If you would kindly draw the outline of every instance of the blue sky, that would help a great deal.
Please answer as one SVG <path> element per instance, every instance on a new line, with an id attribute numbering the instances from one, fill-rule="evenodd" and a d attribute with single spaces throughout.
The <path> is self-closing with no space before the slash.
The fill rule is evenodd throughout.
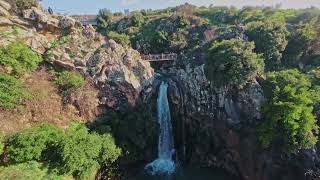
<path id="1" fill-rule="evenodd" d="M 239 7 L 249 5 L 256 6 L 260 5 L 271 6 L 276 4 L 281 3 L 283 8 L 304 8 L 312 6 L 320 7 L 320 0 L 42 0 L 43 5 L 46 7 L 52 7 L 56 11 L 61 13 L 74 14 L 96 14 L 100 8 L 107 8 L 115 12 L 119 11 L 123 11 L 125 9 L 135 10 L 142 9 L 160 9 L 168 7 L 172 7 L 186 2 L 200 6 L 203 5 L 207 6 L 211 4 L 219 6 L 222 5 L 230 6 L 233 5 Z"/>

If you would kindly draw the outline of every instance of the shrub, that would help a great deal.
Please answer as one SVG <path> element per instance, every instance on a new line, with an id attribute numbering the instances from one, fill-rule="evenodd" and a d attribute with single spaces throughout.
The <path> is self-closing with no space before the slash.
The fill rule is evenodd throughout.
<path id="1" fill-rule="evenodd" d="M 308 23 L 308 24 L 299 25 L 291 32 L 288 45 L 285 50 L 284 55 L 284 60 L 286 65 L 294 67 L 298 67 L 300 61 L 301 62 L 307 63 L 306 61 L 302 61 L 308 59 L 308 56 L 313 55 L 309 53 L 312 52 L 311 47 L 310 49 L 312 42 L 316 41 L 317 35 L 317 30 L 312 23 Z"/>
<path id="2" fill-rule="evenodd" d="M 78 89 L 82 87 L 84 85 L 85 81 L 83 77 L 78 73 L 74 72 L 65 71 L 61 73 L 58 78 L 55 82 L 58 87 L 61 91 L 66 91 L 72 89 Z"/>
<path id="3" fill-rule="evenodd" d="M 131 18 L 131 20 L 132 24 L 130 24 L 134 27 L 140 27 L 144 24 L 145 20 L 143 15 L 141 14 L 143 13 L 137 12 L 135 14 L 134 12 Z"/>
<path id="4" fill-rule="evenodd" d="M 7 157 L 11 162 L 20 163 L 31 161 L 39 161 L 48 163 L 48 167 L 53 170 L 57 170 L 62 174 L 72 175 L 80 179 L 93 179 L 88 177 L 94 177 L 98 169 L 103 165 L 109 165 L 115 161 L 121 154 L 121 150 L 116 146 L 112 137 L 108 134 L 102 135 L 94 134 L 90 134 L 88 130 L 84 125 L 78 124 L 74 124 L 65 131 L 51 125 L 44 124 L 42 125 L 37 125 L 29 129 L 24 130 L 16 134 L 9 139 L 7 143 Z"/>
<path id="5" fill-rule="evenodd" d="M 39 1 L 37 0 L 15 0 L 16 2 L 16 4 L 19 10 L 30 9 L 30 8 L 38 5 L 39 3 Z"/>
<path id="6" fill-rule="evenodd" d="M 120 34 L 116 32 L 112 31 L 110 32 L 109 32 L 107 36 L 111 39 L 112 39 L 123 46 L 125 46 L 125 47 L 130 45 L 130 39 L 128 35 L 124 34 Z"/>
<path id="7" fill-rule="evenodd" d="M 110 162 L 111 163 L 117 159 L 121 152 L 119 148 L 117 148 L 112 137 L 108 135 L 101 136 L 97 134 L 90 134 L 85 126 L 79 124 L 75 124 L 66 131 L 66 138 L 60 142 L 58 151 L 59 153 L 59 157 L 63 165 L 61 171 L 65 173 L 72 173 L 76 177 L 83 177 L 80 179 L 88 179 L 85 177 L 90 177 L 94 173 L 96 173 L 99 167 L 99 164 Z"/>
<path id="8" fill-rule="evenodd" d="M 20 180 L 32 179 L 33 180 L 42 180 L 46 179 L 50 180 L 57 179 L 73 179 L 70 177 L 64 176 L 60 176 L 50 171 L 41 164 L 37 162 L 32 161 L 30 162 L 12 165 L 5 167 L 0 167 L 0 179 L 4 179 L 9 180 L 9 179 Z"/>
<path id="9" fill-rule="evenodd" d="M 0 107 L 5 108 L 14 108 L 18 106 L 20 100 L 30 98 L 30 96 L 26 89 L 25 88 L 24 84 L 19 80 L 11 76 L 0 72 Z"/>
<path id="10" fill-rule="evenodd" d="M 100 32 L 106 32 L 111 26 L 112 22 L 113 14 L 110 10 L 104 9 L 100 9 L 98 14 L 97 17 L 96 22 L 97 20 L 97 30 Z"/>
<path id="11" fill-rule="evenodd" d="M 248 81 L 252 79 L 258 74 L 262 73 L 264 65 L 263 60 L 260 55 L 253 52 L 254 47 L 254 43 L 236 39 L 230 40 L 224 40 L 220 42 L 213 43 L 208 53 L 208 57 L 205 63 L 205 71 L 208 79 L 214 83 L 219 86 L 232 86 L 241 87 L 245 85 Z"/>
<path id="12" fill-rule="evenodd" d="M 286 70 L 284 71 L 269 73 L 267 77 L 267 82 L 264 83 L 264 87 L 268 101 L 263 107 L 263 112 L 265 120 L 262 123 L 258 128 L 259 137 L 260 141 L 265 148 L 270 146 L 275 147 L 287 153 L 295 152 L 301 149 L 311 148 L 317 142 L 318 126 L 314 115 L 313 114 L 313 102 L 312 95 L 310 90 L 311 84 L 308 78 L 297 70 Z"/>
<path id="13" fill-rule="evenodd" d="M 1 47 L 0 50 L 0 65 L 4 66 L 6 73 L 19 77 L 23 75 L 28 72 L 35 70 L 38 66 L 42 59 L 39 55 L 24 44 L 20 42 L 14 42 L 16 43 L 12 43 L 5 47 Z"/>
<path id="14" fill-rule="evenodd" d="M 188 45 L 187 39 L 185 35 L 182 33 L 175 33 L 172 36 L 171 40 L 170 38 L 170 46 L 173 50 L 178 51 L 176 50 L 180 50 L 187 47 Z"/>
<path id="15" fill-rule="evenodd" d="M 260 22 L 253 22 L 248 24 L 247 27 L 245 34 L 250 38 L 248 39 L 255 42 L 256 49 L 255 49 L 257 53 L 263 53 L 267 70 L 271 70 L 277 68 L 280 63 L 281 63 L 282 53 L 285 49 L 288 43 L 287 37 L 288 35 L 288 31 L 287 31 L 285 23 L 280 21 L 281 22 L 269 21 L 262 22 L 258 21 Z"/>
<path id="16" fill-rule="evenodd" d="M 26 129 L 16 134 L 8 140 L 8 148 L 7 146 L 8 154 L 8 158 L 13 162 L 25 162 L 35 160 L 39 161 L 45 159 L 44 154 L 48 147 L 53 145 L 57 143 L 60 139 L 62 134 L 62 131 L 55 127 L 51 125 L 44 124 L 42 125 L 38 125 L 33 127 L 29 129 Z"/>

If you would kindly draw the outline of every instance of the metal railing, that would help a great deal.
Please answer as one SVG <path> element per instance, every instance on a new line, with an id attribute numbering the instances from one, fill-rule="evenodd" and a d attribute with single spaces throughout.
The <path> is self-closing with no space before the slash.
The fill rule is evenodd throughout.
<path id="1" fill-rule="evenodd" d="M 177 54 L 173 53 L 168 53 L 170 54 L 155 54 L 141 55 L 142 59 L 148 61 L 152 62 L 159 61 L 173 61 L 177 59 Z"/>

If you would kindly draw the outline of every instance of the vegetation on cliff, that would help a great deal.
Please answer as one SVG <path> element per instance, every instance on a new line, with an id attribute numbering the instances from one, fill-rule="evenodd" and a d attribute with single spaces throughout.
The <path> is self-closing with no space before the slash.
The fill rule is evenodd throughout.
<path id="1" fill-rule="evenodd" d="M 254 48 L 254 43 L 236 39 L 230 40 L 222 40 L 224 41 L 214 43 L 209 50 L 208 54 L 208 58 L 206 61 L 206 72 L 207 76 L 215 85 L 220 86 L 230 86 L 241 87 L 245 85 L 249 81 L 253 79 L 258 75 L 263 73 L 264 64 L 263 59 L 260 55 L 253 52 Z"/>
<path id="2" fill-rule="evenodd" d="M 30 98 L 30 93 L 26 89 L 23 81 L 22 76 L 35 70 L 38 66 L 42 59 L 38 54 L 31 50 L 31 49 L 21 42 L 16 42 L 8 45 L 4 47 L 0 47 L 0 103 L 0 107 L 5 108 L 14 108 L 18 106 L 21 101 L 27 98 Z"/>
<path id="3" fill-rule="evenodd" d="M 90 133 L 84 125 L 78 124 L 74 124 L 65 131 L 57 127 L 46 124 L 41 125 L 37 125 L 31 128 L 21 131 L 9 138 L 6 142 L 6 146 L 4 156 L 8 158 L 11 164 L 24 163 L 30 163 L 33 161 L 42 162 L 50 169 L 55 171 L 59 174 L 71 175 L 80 179 L 94 179 L 95 176 L 100 166 L 108 166 L 116 160 L 122 152 L 114 143 L 114 141 L 110 134 L 99 135 L 94 133 Z"/>
<path id="4" fill-rule="evenodd" d="M 267 80 L 264 84 L 265 92 L 269 101 L 263 106 L 263 112 L 265 116 L 265 120 L 258 129 L 261 143 L 266 147 L 271 146 L 289 153 L 298 151 L 298 150 L 310 148 L 316 144 L 319 127 L 316 123 L 316 119 L 313 113 L 313 104 L 317 102 L 313 102 L 311 87 L 311 83 L 307 76 L 301 73 L 297 70 L 286 70 L 282 71 L 269 73 L 267 76 Z"/>

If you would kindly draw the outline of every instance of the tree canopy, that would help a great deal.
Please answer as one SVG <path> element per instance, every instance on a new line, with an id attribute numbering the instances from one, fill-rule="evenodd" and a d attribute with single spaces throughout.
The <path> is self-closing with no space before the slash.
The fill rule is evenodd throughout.
<path id="1" fill-rule="evenodd" d="M 216 42 L 212 44 L 208 52 L 208 57 L 205 63 L 205 69 L 208 79 L 218 86 L 228 86 L 241 87 L 245 85 L 248 81 L 253 79 L 259 74 L 263 73 L 264 64 L 262 56 L 254 52 L 254 43 L 242 40 L 236 39 L 232 39 L 230 40 L 224 40 L 220 42 Z"/>
<path id="2" fill-rule="evenodd" d="M 311 84 L 310 80 L 304 75 L 297 70 L 284 70 L 282 71 L 269 73 L 267 76 L 267 80 L 264 85 L 265 90 L 269 101 L 263 106 L 264 122 L 258 127 L 259 138 L 263 146 L 268 147 L 272 145 L 272 147 L 278 148 L 283 151 L 289 153 L 298 151 L 298 150 L 312 147 L 317 141 L 318 127 L 313 111 L 313 101 L 312 94 L 310 90 Z"/>
<path id="3" fill-rule="evenodd" d="M 250 41 L 255 41 L 255 51 L 258 53 L 262 53 L 264 58 L 265 58 L 265 62 L 267 70 L 276 69 L 279 65 L 281 63 L 282 53 L 285 49 L 288 43 L 287 37 L 288 33 L 285 23 L 281 21 L 259 21 L 255 22 L 252 22 L 248 24 L 246 28 L 246 32 L 245 32 L 248 37 Z"/>

